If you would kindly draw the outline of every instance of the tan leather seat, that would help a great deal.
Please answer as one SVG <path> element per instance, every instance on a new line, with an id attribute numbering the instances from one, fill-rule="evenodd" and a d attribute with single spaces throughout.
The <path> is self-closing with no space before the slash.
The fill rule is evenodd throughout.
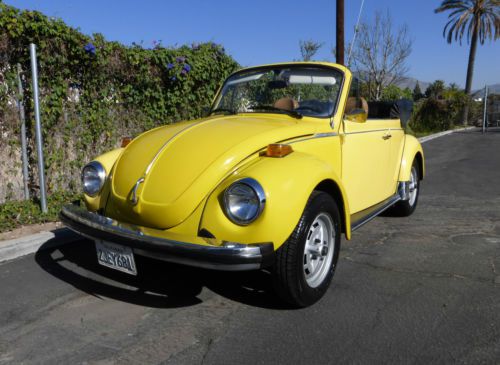
<path id="1" fill-rule="evenodd" d="M 273 106 L 276 108 L 287 110 L 293 110 L 298 107 L 298 102 L 293 99 L 289 97 L 283 97 L 285 98 L 281 98 L 276 101 L 275 102 Z"/>
<path id="2" fill-rule="evenodd" d="M 363 109 L 368 116 L 368 104 L 364 97 L 357 98 L 355 97 L 348 97 L 346 104 L 345 110 L 345 114 L 349 114 L 353 112 L 354 110 L 359 109 Z"/>

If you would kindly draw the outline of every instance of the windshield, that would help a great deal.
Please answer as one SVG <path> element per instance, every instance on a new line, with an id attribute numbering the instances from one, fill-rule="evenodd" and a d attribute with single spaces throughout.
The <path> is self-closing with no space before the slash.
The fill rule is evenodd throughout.
<path id="1" fill-rule="evenodd" d="M 218 112 L 237 113 L 252 113 L 265 112 L 284 113 L 297 117 L 305 116 L 328 117 L 333 114 L 338 97 L 343 74 L 336 69 L 305 66 L 283 66 L 240 72 L 228 78 L 213 108 L 212 113 Z"/>

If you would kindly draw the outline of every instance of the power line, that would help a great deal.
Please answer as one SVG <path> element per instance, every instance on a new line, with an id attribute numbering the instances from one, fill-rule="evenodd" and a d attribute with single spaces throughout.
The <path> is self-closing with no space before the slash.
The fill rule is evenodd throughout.
<path id="1" fill-rule="evenodd" d="M 364 0 L 362 0 L 357 20 L 354 34 L 353 39 L 351 43 L 349 48 L 349 52 L 348 56 L 347 65 L 350 65 L 350 60 L 352 52 L 353 47 L 355 42 L 357 33 L 358 33 L 359 25 L 360 20 L 364 4 Z"/>

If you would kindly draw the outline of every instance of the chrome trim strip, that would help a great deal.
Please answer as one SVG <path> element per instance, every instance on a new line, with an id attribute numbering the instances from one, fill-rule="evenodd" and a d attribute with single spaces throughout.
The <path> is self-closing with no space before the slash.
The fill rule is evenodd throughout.
<path id="1" fill-rule="evenodd" d="M 334 132 L 329 132 L 327 133 L 320 133 L 313 135 L 313 138 L 322 138 L 334 136 L 338 136 L 338 134 Z"/>
<path id="2" fill-rule="evenodd" d="M 360 134 L 376 132 L 387 131 L 389 132 L 394 131 L 403 131 L 403 129 L 399 128 L 383 128 L 385 129 L 380 129 L 364 131 L 352 132 L 345 132 L 342 134 L 346 135 L 355 134 Z"/>
<path id="3" fill-rule="evenodd" d="M 396 194 L 382 202 L 355 214 L 351 215 L 351 231 L 355 231 L 389 208 L 394 204 L 402 198 L 397 194 Z M 361 216 L 354 221 L 355 217 L 357 218 L 357 216 Z M 366 211 L 366 215 L 362 214 Z"/>
<path id="4" fill-rule="evenodd" d="M 291 144 L 305 141 L 314 139 L 321 138 L 335 137 L 339 135 L 338 133 L 333 132 L 329 132 L 327 133 L 320 133 L 312 135 L 312 136 L 297 140 L 290 142 L 287 144 Z"/>
<path id="5" fill-rule="evenodd" d="M 363 134 L 377 132 L 387 131 L 390 129 L 386 128 L 384 129 L 370 130 L 366 131 L 350 132 L 345 132 L 342 134 L 346 135 Z"/>

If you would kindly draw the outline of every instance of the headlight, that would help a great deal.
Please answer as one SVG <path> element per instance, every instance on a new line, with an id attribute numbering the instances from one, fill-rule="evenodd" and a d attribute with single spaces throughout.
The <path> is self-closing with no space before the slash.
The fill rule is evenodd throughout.
<path id="1" fill-rule="evenodd" d="M 97 195 L 101 189 L 105 181 L 106 176 L 106 172 L 104 168 L 100 163 L 96 161 L 92 161 L 83 168 L 81 177 L 84 193 L 92 197 Z"/>
<path id="2" fill-rule="evenodd" d="M 247 225 L 257 219 L 262 212 L 266 201 L 264 191 L 261 185 L 256 180 L 249 178 L 244 178 L 232 184 L 224 193 L 224 206 L 226 214 L 231 221 L 239 225 Z"/>

